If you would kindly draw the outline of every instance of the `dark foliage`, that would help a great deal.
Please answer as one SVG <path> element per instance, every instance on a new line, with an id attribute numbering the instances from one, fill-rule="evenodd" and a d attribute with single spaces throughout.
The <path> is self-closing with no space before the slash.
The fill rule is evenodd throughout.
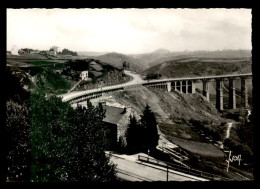
<path id="1" fill-rule="evenodd" d="M 156 118 L 154 114 L 151 110 L 149 106 L 147 104 L 144 110 L 143 109 L 143 113 L 141 116 L 141 121 L 140 119 L 141 124 L 144 129 L 143 137 L 144 143 L 143 143 L 147 148 L 151 148 L 152 149 L 157 147 L 159 138 L 157 127 L 157 123 Z"/>
<path id="2" fill-rule="evenodd" d="M 148 105 L 147 104 L 145 108 L 143 111 L 140 122 L 137 121 L 135 117 L 130 116 L 130 123 L 125 134 L 127 146 L 129 152 L 146 151 L 149 149 L 151 150 L 155 149 L 158 144 L 159 136 L 157 128 L 157 122 L 154 113 L 153 113 Z"/>
<path id="3" fill-rule="evenodd" d="M 125 134 L 127 146 L 129 152 L 135 152 L 139 150 L 142 145 L 142 137 L 143 131 L 141 126 L 138 122 L 135 116 L 131 116 L 130 114 L 130 122 L 127 128 L 127 130 Z"/>
<path id="4" fill-rule="evenodd" d="M 115 165 L 109 163 L 109 157 L 104 152 L 106 148 L 107 140 L 106 136 L 107 132 L 104 125 L 102 121 L 104 117 L 105 113 L 101 107 L 96 108 L 92 106 L 90 102 L 88 104 L 88 109 L 79 107 L 77 110 L 74 146 L 78 147 L 76 149 L 76 154 L 73 160 L 73 165 L 70 171 L 72 179 L 73 180 L 81 182 L 110 182 L 115 181 L 115 170 L 114 172 Z"/>
<path id="5" fill-rule="evenodd" d="M 12 87 L 7 87 L 5 92 L 6 94 L 7 100 L 9 100 L 11 99 L 16 102 L 21 103 L 25 100 L 28 100 L 30 95 L 30 93 L 23 88 L 23 85 L 27 85 L 28 86 L 30 82 L 29 81 L 29 80 L 23 71 L 18 68 L 15 68 L 15 66 L 12 70 L 8 67 L 7 66 L 6 73 L 6 78 L 8 82 L 8 85 Z M 13 72 L 17 72 L 21 73 L 19 75 L 17 74 L 15 75 L 11 73 Z"/>
<path id="6" fill-rule="evenodd" d="M 209 122 L 206 120 L 203 121 L 192 119 L 189 120 L 190 124 L 191 124 L 197 128 L 202 130 L 206 134 L 212 137 L 214 139 L 212 140 L 218 141 L 222 139 L 223 135 L 223 129 L 218 129 L 218 126 L 214 125 L 209 125 Z M 223 122 L 222 125 L 223 127 Z"/>
<path id="7" fill-rule="evenodd" d="M 106 132 L 103 128 L 102 121 L 104 113 L 100 108 L 95 108 L 90 105 L 88 109 L 82 108 L 78 108 L 75 112 L 67 103 L 63 103 L 58 97 L 51 97 L 48 101 L 39 95 L 33 95 L 33 101 L 37 102 L 32 105 L 32 130 L 31 134 L 32 142 L 32 181 L 43 182 L 55 182 L 59 181 L 82 182 L 106 182 L 113 181 L 115 172 L 114 171 L 114 166 L 109 164 L 109 157 L 107 157 L 104 151 L 106 146 Z"/>
<path id="8" fill-rule="evenodd" d="M 95 108 L 90 105 L 88 109 L 79 108 L 75 110 L 67 103 L 62 102 L 60 98 L 53 96 L 46 99 L 44 93 L 40 94 L 33 93 L 28 96 L 22 96 L 23 92 L 21 81 L 9 72 L 9 78 L 13 85 L 14 90 L 8 91 L 8 96 L 6 116 L 7 130 L 7 173 L 8 181 L 27 182 L 31 181 L 36 182 L 85 182 L 89 181 L 94 182 L 111 182 L 115 180 L 115 166 L 109 162 L 110 156 L 105 154 L 106 142 L 106 131 L 103 127 L 102 120 L 105 112 L 100 108 Z"/>
<path id="9" fill-rule="evenodd" d="M 163 76 L 161 74 L 157 73 L 149 73 L 148 75 L 147 73 L 146 79 L 159 79 Z"/>
<path id="10" fill-rule="evenodd" d="M 10 99 L 7 103 L 7 112 L 6 110 L 7 117 L 6 122 L 8 143 L 7 144 L 8 153 L 7 158 L 7 164 L 8 170 L 7 174 L 8 180 L 15 181 L 30 181 L 30 161 L 31 156 L 30 152 L 31 148 L 30 143 L 30 120 L 29 109 L 28 104 L 20 104 Z"/>
<path id="11" fill-rule="evenodd" d="M 68 49 L 64 48 L 62 51 L 61 53 L 60 51 L 60 54 L 67 55 L 78 56 L 78 53 L 76 52 L 74 52 Z"/>

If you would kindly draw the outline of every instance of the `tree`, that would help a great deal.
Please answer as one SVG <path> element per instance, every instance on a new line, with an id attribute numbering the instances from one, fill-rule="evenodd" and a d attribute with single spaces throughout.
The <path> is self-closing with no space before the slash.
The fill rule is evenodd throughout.
<path id="1" fill-rule="evenodd" d="M 11 100 L 20 104 L 28 100 L 30 95 L 28 91 L 26 91 L 23 87 L 24 84 L 28 85 L 30 84 L 29 81 L 28 77 L 24 74 L 19 76 L 18 74 L 12 74 L 12 71 L 16 72 L 22 72 L 22 70 L 17 67 L 13 66 L 12 69 L 8 67 L 6 69 L 6 78 L 8 82 L 9 85 L 13 87 L 7 87 L 5 91 L 7 99 L 8 100 L 12 99 Z M 23 83 L 19 81 L 22 80 L 23 82 Z"/>
<path id="2" fill-rule="evenodd" d="M 130 115 L 130 122 L 127 128 L 125 135 L 126 139 L 127 147 L 130 151 L 135 151 L 141 147 L 142 145 L 142 141 L 140 140 L 141 136 L 141 129 L 140 125 L 137 121 L 136 117 Z"/>
<path id="3" fill-rule="evenodd" d="M 114 165 L 109 163 L 109 157 L 105 155 L 106 135 L 102 121 L 105 112 L 99 108 L 95 108 L 89 103 L 88 109 L 79 107 L 75 110 L 72 109 L 68 103 L 62 102 L 60 98 L 54 96 L 49 99 L 45 99 L 40 95 L 33 95 L 32 112 L 32 159 L 32 181 L 43 182 L 47 181 L 50 182 L 64 181 L 75 182 L 106 182 L 113 181 L 115 177 Z"/>
<path id="4" fill-rule="evenodd" d="M 127 65 L 126 67 L 127 64 L 124 60 L 123 65 L 123 69 L 126 69 Z"/>
<path id="5" fill-rule="evenodd" d="M 77 52 L 70 51 L 69 49 L 64 48 L 61 53 L 64 55 L 68 55 L 77 56 L 78 55 Z"/>
<path id="6" fill-rule="evenodd" d="M 159 137 L 157 127 L 157 123 L 156 118 L 153 112 L 152 112 L 150 108 L 147 104 L 144 110 L 143 109 L 143 113 L 141 116 L 141 125 L 144 129 L 143 138 L 144 142 L 143 145 L 147 147 L 149 149 L 155 149 L 158 144 Z"/>
<path id="7" fill-rule="evenodd" d="M 11 69 L 7 67 L 6 72 L 6 77 L 9 82 L 10 87 L 6 89 L 6 118 L 6 135 L 3 135 L 6 139 L 7 150 L 5 154 L 8 157 L 5 157 L 7 161 L 6 166 L 7 173 L 5 177 L 5 180 L 7 175 L 9 181 L 30 181 L 30 112 L 29 114 L 30 108 L 28 104 L 30 93 L 23 88 L 22 84 L 28 84 L 26 78 L 23 77 L 23 82 L 20 82 L 19 75 L 12 74 Z M 19 68 L 12 67 L 13 72 L 14 70 L 21 71 Z"/>
<path id="8" fill-rule="evenodd" d="M 62 102 L 60 98 L 53 96 L 49 99 L 45 99 L 44 95 L 36 94 L 32 94 L 31 97 L 31 154 L 32 158 L 31 173 L 31 181 L 36 182 L 45 182 L 70 181 L 69 175 L 68 173 L 72 166 L 73 158 L 75 153 L 74 136 L 75 126 L 74 122 L 75 112 L 68 103 Z"/>
<path id="9" fill-rule="evenodd" d="M 7 164 L 8 170 L 7 174 L 8 180 L 13 181 L 30 181 L 30 149 L 31 151 L 30 142 L 30 123 L 29 108 L 27 104 L 19 104 L 10 99 L 7 103 L 6 119 L 7 135 L 7 148 L 8 152 L 7 157 Z"/>
<path id="10" fill-rule="evenodd" d="M 15 181 L 51 182 L 64 181 L 80 181 L 84 182 L 89 181 L 95 181 L 106 182 L 115 180 L 115 166 L 109 162 L 109 156 L 105 155 L 106 139 L 106 131 L 103 126 L 102 120 L 104 116 L 104 112 L 101 108 L 95 108 L 89 103 L 89 109 L 78 108 L 75 111 L 68 102 L 64 102 L 59 98 L 53 95 L 49 98 L 45 98 L 45 94 L 33 92 L 29 95 L 25 95 L 21 96 L 21 88 L 19 80 L 13 78 L 13 86 L 18 88 L 15 90 L 8 91 L 8 96 L 6 116 L 7 130 L 7 167 L 9 167 L 7 174 L 10 180 Z M 10 78 L 12 79 L 11 73 Z"/>
<path id="11" fill-rule="evenodd" d="M 77 148 L 76 154 L 71 172 L 74 180 L 81 182 L 110 182 L 115 181 L 115 165 L 109 163 L 110 157 L 105 154 L 105 151 L 107 142 L 106 134 L 107 132 L 104 126 L 103 119 L 106 112 L 100 107 L 94 108 L 90 102 L 88 102 L 88 110 L 84 107 L 77 107 L 75 142 L 74 143 Z"/>

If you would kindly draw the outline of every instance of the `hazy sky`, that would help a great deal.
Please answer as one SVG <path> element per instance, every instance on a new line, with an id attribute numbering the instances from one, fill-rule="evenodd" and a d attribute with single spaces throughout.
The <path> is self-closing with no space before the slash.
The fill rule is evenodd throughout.
<path id="1" fill-rule="evenodd" d="M 55 45 L 64 48 L 68 48 L 74 51 L 94 51 L 109 52 L 113 51 L 121 53 L 141 53 L 150 52 L 160 48 L 164 48 L 173 51 L 194 50 L 220 50 L 225 48 L 232 49 L 251 49 L 251 21 L 252 17 L 251 13 L 251 9 L 63 9 L 7 9 L 7 50 L 10 50 L 14 45 L 20 48 L 30 48 L 42 50 L 46 50 Z"/>

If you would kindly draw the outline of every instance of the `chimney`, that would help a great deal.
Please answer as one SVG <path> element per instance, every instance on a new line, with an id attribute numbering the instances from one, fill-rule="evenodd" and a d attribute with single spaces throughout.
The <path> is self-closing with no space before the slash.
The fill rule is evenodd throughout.
<path id="1" fill-rule="evenodd" d="M 101 106 L 105 106 L 106 105 L 106 101 L 100 101 L 98 102 L 99 108 Z"/>
<path id="2" fill-rule="evenodd" d="M 126 113 L 127 108 L 126 107 L 125 105 L 122 113 L 122 114 Z"/>

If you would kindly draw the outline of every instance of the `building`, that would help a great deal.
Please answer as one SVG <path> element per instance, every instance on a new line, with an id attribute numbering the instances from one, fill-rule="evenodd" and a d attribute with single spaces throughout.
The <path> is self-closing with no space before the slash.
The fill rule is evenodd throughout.
<path id="1" fill-rule="evenodd" d="M 5 55 L 11 55 L 11 51 L 5 51 L 8 53 Z"/>
<path id="2" fill-rule="evenodd" d="M 109 141 L 109 150 L 114 149 L 117 147 L 121 137 L 122 140 L 124 144 L 125 142 L 125 134 L 127 127 L 130 122 L 130 115 L 133 115 L 138 116 L 135 112 L 134 113 L 130 107 L 125 107 L 106 105 L 104 102 L 102 106 L 105 111 L 105 117 L 103 120 L 103 121 L 108 129 L 109 131 L 108 137 Z"/>
<path id="3" fill-rule="evenodd" d="M 61 51 L 60 50 L 58 46 L 53 46 L 51 47 L 52 51 L 53 51 L 57 53 Z"/>
<path id="4" fill-rule="evenodd" d="M 46 54 L 52 56 L 56 56 L 56 52 L 54 51 L 46 51 Z"/>
<path id="5" fill-rule="evenodd" d="M 38 50 L 33 50 L 29 52 L 32 54 L 39 54 L 41 52 Z"/>
<path id="6" fill-rule="evenodd" d="M 130 115 L 134 115 L 137 119 L 140 119 L 140 115 L 139 115 L 134 111 L 133 111 L 131 107 L 127 107 L 123 105 L 119 105 L 118 103 L 112 104 L 105 101 L 103 101 L 93 106 L 102 106 L 105 111 L 105 116 L 103 120 L 104 125 L 107 129 L 107 131 L 108 131 L 106 136 L 107 140 L 107 149 L 105 150 L 114 150 L 118 147 L 119 147 L 120 142 L 122 142 L 124 146 L 126 144 L 125 133 L 130 122 Z M 83 103 L 78 103 L 72 108 L 76 108 L 78 106 L 86 107 L 87 109 L 87 103 L 85 102 L 81 102 Z"/>
<path id="7" fill-rule="evenodd" d="M 82 71 L 80 74 L 81 79 L 83 80 L 87 80 L 88 78 L 88 71 Z"/>
<path id="8" fill-rule="evenodd" d="M 16 48 L 18 47 L 14 45 L 11 50 L 11 54 L 14 55 L 19 55 L 18 50 L 20 49 Z"/>
<path id="9" fill-rule="evenodd" d="M 24 50 L 19 49 L 18 52 L 19 55 L 26 53 Z"/>

